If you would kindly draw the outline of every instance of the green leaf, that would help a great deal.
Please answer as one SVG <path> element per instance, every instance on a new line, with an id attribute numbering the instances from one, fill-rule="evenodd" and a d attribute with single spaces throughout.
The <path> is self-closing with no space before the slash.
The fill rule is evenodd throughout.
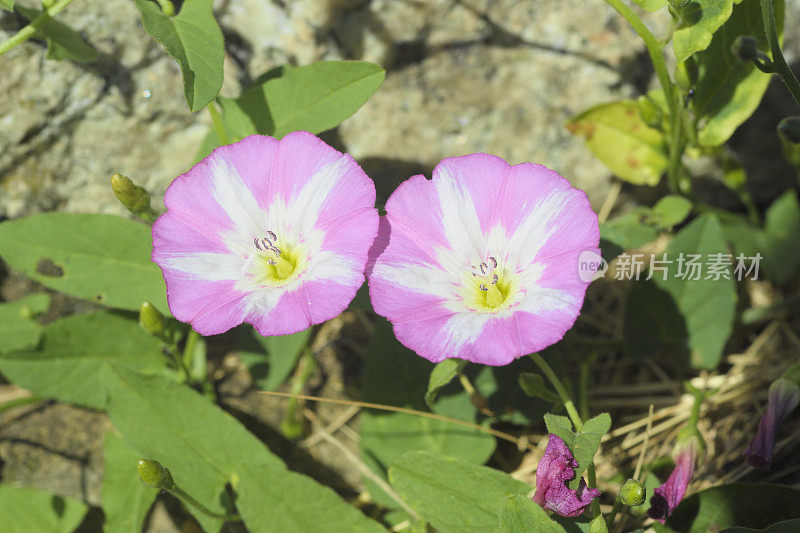
<path id="1" fill-rule="evenodd" d="M 430 374 L 427 391 L 425 395 L 425 401 L 428 406 L 432 408 L 435 401 L 436 397 L 440 390 L 450 383 L 456 376 L 459 371 L 466 365 L 467 361 L 459 359 L 446 359 L 435 365 Z"/>
<path id="2" fill-rule="evenodd" d="M 183 3 L 179 13 L 175 16 L 169 17 L 163 13 L 157 3 L 146 0 L 135 0 L 135 4 L 141 13 L 144 29 L 164 47 L 168 54 L 178 62 L 182 72 L 185 97 L 191 112 L 199 111 L 217 96 L 222 86 L 223 78 L 224 39 L 212 11 L 213 0 L 190 0 Z"/>
<path id="3" fill-rule="evenodd" d="M 249 327 L 242 329 L 239 338 L 243 341 L 238 351 L 240 358 L 248 369 L 254 382 L 262 390 L 275 390 L 284 383 L 297 363 L 298 358 L 307 344 L 312 328 L 290 335 L 263 337 Z"/>
<path id="4" fill-rule="evenodd" d="M 653 241 L 658 237 L 658 229 L 649 224 L 650 210 L 645 207 L 639 207 L 601 224 L 600 227 L 603 238 L 619 246 L 625 250 L 629 250 L 640 247 Z"/>
<path id="5" fill-rule="evenodd" d="M 105 518 L 104 531 L 111 533 L 140 533 L 148 512 L 160 491 L 141 483 L 137 471 L 137 463 L 142 457 L 113 430 L 106 434 L 103 447 L 104 461 L 104 472 L 102 490 L 102 507 Z"/>
<path id="6" fill-rule="evenodd" d="M 94 214 L 46 213 L 0 223 L 0 255 L 11 267 L 46 286 L 73 296 L 117 308 L 138 311 L 143 301 L 149 301 L 163 312 L 168 309 L 165 296 L 166 290 L 161 270 L 150 260 L 152 239 L 149 226 L 111 215 Z"/>
<path id="7" fill-rule="evenodd" d="M 546 512 L 529 498 L 523 495 L 517 495 L 507 498 L 500 511 L 497 533 L 528 533 L 532 532 L 543 533 L 565 533 L 565 529 L 550 519 Z"/>
<path id="8" fill-rule="evenodd" d="M 169 469 L 176 484 L 212 511 L 222 513 L 230 511 L 223 502 L 230 502 L 224 487 L 229 483 L 237 493 L 236 507 L 243 517 L 248 530 L 255 533 L 280 531 L 285 532 L 337 533 L 343 531 L 382 531 L 380 526 L 343 501 L 331 490 L 300 474 L 288 471 L 280 460 L 230 415 L 195 391 L 159 376 L 144 376 L 115 364 L 108 375 L 110 393 L 107 411 L 116 430 L 141 456 L 155 460 Z M 198 512 L 194 514 L 207 531 L 218 531 L 221 523 Z"/>
<path id="9" fill-rule="evenodd" d="M 685 352 L 689 349 L 686 344 L 687 337 L 686 324 L 671 294 L 658 286 L 651 280 L 642 280 L 632 284 L 625 305 L 623 332 L 626 354 L 635 358 L 654 357 L 662 347 L 673 346 L 678 352 Z"/>
<path id="10" fill-rule="evenodd" d="M 633 0 L 633 2 L 641 7 L 647 11 L 652 12 L 667 6 L 667 0 Z"/>
<path id="11" fill-rule="evenodd" d="M 3 533 L 71 533 L 82 521 L 88 509 L 87 505 L 81 501 L 52 494 L 28 487 L 13 487 L 9 485 L 0 485 L 0 522 L 3 526 Z"/>
<path id="12" fill-rule="evenodd" d="M 785 485 L 762 483 L 735 483 L 710 488 L 699 492 L 683 500 L 674 511 L 666 524 L 677 532 L 702 533 L 709 531 L 719 531 L 727 527 L 739 526 L 760 529 L 783 520 L 800 518 L 800 491 Z"/>
<path id="13" fill-rule="evenodd" d="M 667 249 L 667 261 L 673 261 L 667 265 L 667 276 L 664 280 L 661 273 L 654 274 L 656 284 L 671 295 L 685 322 L 692 365 L 698 368 L 713 369 L 719 363 L 723 349 L 731 332 L 735 315 L 737 296 L 735 282 L 730 267 L 723 268 L 729 278 L 709 279 L 707 269 L 712 254 L 729 254 L 720 223 L 713 214 L 704 214 L 678 233 Z M 686 277 L 679 277 L 679 261 L 682 256 L 687 261 L 692 254 L 700 256 L 698 261 L 702 268 L 698 278 L 684 266 Z"/>
<path id="14" fill-rule="evenodd" d="M 392 464 L 389 470 L 389 478 L 393 487 L 408 505 L 416 511 L 441 533 L 482 533 L 493 530 L 497 527 L 499 515 L 508 497 L 515 495 L 526 495 L 532 488 L 503 472 L 425 451 L 408 452 Z"/>
<path id="15" fill-rule="evenodd" d="M 38 350 L 5 353 L 0 356 L 0 370 L 9 380 L 39 396 L 99 409 L 105 405 L 109 385 L 106 379 L 106 371 L 112 363 L 134 368 L 142 372 L 158 372 L 164 366 L 159 352 L 161 345 L 159 341 L 145 333 L 136 322 L 110 313 L 95 313 L 70 316 L 49 324 L 44 330 Z"/>
<path id="16" fill-rule="evenodd" d="M 764 257 L 764 269 L 767 275 L 777 283 L 782 284 L 789 282 L 795 275 L 800 267 L 800 211 L 800 206 L 796 193 L 791 190 L 785 193 L 774 202 L 766 212 L 764 229 L 759 235 Z"/>
<path id="17" fill-rule="evenodd" d="M 531 397 L 539 398 L 552 403 L 561 404 L 561 399 L 557 394 L 548 389 L 543 377 L 540 374 L 531 372 L 524 372 L 519 374 L 518 382 L 525 394 Z"/>
<path id="18" fill-rule="evenodd" d="M 723 220 L 724 234 L 737 254 L 745 256 L 747 265 L 756 254 L 761 254 L 762 258 L 759 264 L 759 276 L 764 273 L 777 284 L 781 285 L 791 281 L 800 267 L 800 258 L 796 252 L 800 244 L 800 208 L 795 191 L 787 191 L 770 206 L 765 215 L 764 227 L 760 228 L 740 217 L 728 217 Z"/>
<path id="19" fill-rule="evenodd" d="M 48 47 L 47 59 L 61 60 L 66 59 L 79 63 L 88 63 L 97 60 L 98 52 L 82 38 L 80 34 L 67 25 L 52 18 L 48 18 L 36 32 L 34 36 L 46 40 Z M 42 12 L 37 9 L 28 8 L 21 6 L 17 6 L 17 10 L 26 18 L 31 21 L 37 18 Z"/>
<path id="20" fill-rule="evenodd" d="M 50 297 L 45 293 L 38 293 L 13 302 L 0 304 L 0 353 L 31 348 L 38 344 L 42 329 L 40 325 L 32 319 L 35 314 L 43 313 L 49 307 Z"/>
<path id="21" fill-rule="evenodd" d="M 369 464 L 383 470 L 405 453 L 412 450 L 429 450 L 477 463 L 484 463 L 494 451 L 495 439 L 485 433 L 464 426 L 409 414 L 368 411 L 362 414 L 360 433 L 362 454 Z M 382 320 L 376 323 L 364 370 L 364 401 L 410 408 L 424 411 L 428 410 L 424 400 L 428 386 L 419 376 L 430 375 L 434 365 L 401 345 L 394 336 L 390 324 Z M 468 421 L 475 421 L 478 411 L 471 403 L 466 394 L 450 396 L 441 393 L 435 406 L 438 413 Z M 369 489 L 377 499 L 383 494 L 378 487 L 369 485 Z M 389 501 L 382 499 L 388 506 Z"/>
<path id="22" fill-rule="evenodd" d="M 611 420 L 609 413 L 603 413 L 585 422 L 580 432 L 574 432 L 572 422 L 566 417 L 547 413 L 544 418 L 548 432 L 556 435 L 562 439 L 573 454 L 579 466 L 575 471 L 575 477 L 570 482 L 570 488 L 577 488 L 581 475 L 591 463 L 599 447 L 601 438 L 610 430 Z"/>
<path id="23" fill-rule="evenodd" d="M 315 63 L 301 67 L 284 66 L 269 72 L 264 82 L 247 90 L 238 99 L 218 98 L 224 112 L 225 125 L 236 138 L 256 133 L 265 134 L 279 138 L 293 131 L 302 130 L 318 133 L 335 127 L 361 107 L 383 82 L 385 72 L 379 65 L 363 61 L 331 61 Z"/>
<path id="24" fill-rule="evenodd" d="M 1 8 L 8 11 L 13 11 L 14 7 L 14 0 L 0 0 L 0 8 Z"/>
<path id="25" fill-rule="evenodd" d="M 733 56 L 730 49 L 733 42 L 739 35 L 751 35 L 757 38 L 759 49 L 768 50 L 760 9 L 759 0 L 744 0 L 733 8 L 733 13 L 727 21 L 714 35 L 709 47 L 695 56 L 698 69 L 698 80 L 692 100 L 693 108 L 698 119 L 698 141 L 703 146 L 718 146 L 723 144 L 733 133 L 757 108 L 770 81 L 770 75 L 761 72 L 751 63 L 742 63 Z M 784 0 L 773 0 L 779 35 L 783 29 Z"/>
<path id="26" fill-rule="evenodd" d="M 693 0 L 685 3 L 684 7 L 678 10 L 679 21 L 678 26 L 673 36 L 673 47 L 676 58 L 680 62 L 686 61 L 693 54 L 708 48 L 714 34 L 725 22 L 731 15 L 733 7 L 733 0 Z"/>
<path id="27" fill-rule="evenodd" d="M 322 486 L 310 478 L 268 465 L 244 465 L 237 471 L 238 481 L 233 485 L 238 494 L 237 507 L 251 532 L 321 532 L 386 533 L 385 529 L 376 522 L 369 519 L 353 507 L 345 504 L 333 490 Z"/>
<path id="28" fill-rule="evenodd" d="M 650 127 L 642 120 L 637 102 L 633 100 L 623 100 L 595 106 L 568 121 L 567 127 L 572 134 L 584 137 L 587 146 L 597 158 L 621 179 L 637 185 L 656 185 L 660 180 L 662 173 L 667 169 L 668 157 L 663 136 L 659 130 Z"/>
<path id="29" fill-rule="evenodd" d="M 692 208 L 692 203 L 685 198 L 675 195 L 668 195 L 659 200 L 652 208 L 648 217 L 648 223 L 663 229 L 667 229 L 682 222 L 689 214 Z"/>
<path id="30" fill-rule="evenodd" d="M 720 533 L 795 533 L 800 530 L 800 519 L 793 520 L 788 520 L 779 522 L 764 529 L 755 529 L 743 527 L 736 527 L 725 529 Z"/>

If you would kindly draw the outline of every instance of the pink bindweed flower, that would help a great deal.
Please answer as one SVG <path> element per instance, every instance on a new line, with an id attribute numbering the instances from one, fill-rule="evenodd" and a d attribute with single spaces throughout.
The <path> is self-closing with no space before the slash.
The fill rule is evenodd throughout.
<path id="1" fill-rule="evenodd" d="M 177 319 L 190 323 L 201 335 L 219 334 L 243 322 L 252 323 L 262 336 L 291 334 L 336 316 L 346 308 L 363 282 L 369 249 L 377 233 L 378 220 L 373 183 L 350 156 L 339 152 L 308 132 L 294 132 L 281 139 L 255 135 L 218 149 L 169 185 L 165 198 L 167 212 L 154 223 L 152 260 L 162 268 L 166 283 L 169 308 Z"/>
<path id="2" fill-rule="evenodd" d="M 567 482 L 575 477 L 574 469 L 579 466 L 573 455 L 562 439 L 551 433 L 543 456 L 538 463 L 536 474 L 536 490 L 532 499 L 541 506 L 562 516 L 573 517 L 580 515 L 601 492 L 596 489 L 587 489 L 584 481 L 581 477 L 578 488 L 573 490 L 567 486 Z"/>
<path id="3" fill-rule="evenodd" d="M 572 187 L 568 181 L 544 166 L 528 163 L 511 166 L 499 158 L 485 153 L 444 159 L 434 168 L 432 181 L 419 174 L 403 182 L 389 198 L 368 269 L 370 293 L 373 309 L 390 321 L 400 342 L 435 363 L 453 357 L 489 365 L 504 365 L 521 356 L 542 349 L 560 340 L 578 316 L 588 283 L 579 276 L 579 255 L 587 252 L 598 258 L 599 224 L 584 192 Z"/>
<path id="4" fill-rule="evenodd" d="M 695 436 L 690 432 L 688 437 L 679 440 L 675 447 L 674 457 L 675 467 L 665 483 L 655 489 L 650 501 L 649 516 L 663 524 L 684 497 L 688 485 L 694 473 L 702 444 L 699 438 Z"/>
<path id="5" fill-rule="evenodd" d="M 746 460 L 751 466 L 761 469 L 767 469 L 772 465 L 775 439 L 781 424 L 800 403 L 800 386 L 786 378 L 781 378 L 772 383 L 769 390 L 767 411 L 760 420 L 757 431 L 744 453 Z"/>

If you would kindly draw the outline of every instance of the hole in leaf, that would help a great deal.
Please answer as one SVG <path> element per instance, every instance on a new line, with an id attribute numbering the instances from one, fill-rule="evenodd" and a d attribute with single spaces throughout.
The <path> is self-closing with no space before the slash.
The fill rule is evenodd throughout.
<path id="1" fill-rule="evenodd" d="M 64 273 L 63 269 L 55 263 L 52 259 L 48 258 L 43 258 L 38 261 L 36 265 L 36 272 L 42 275 L 50 277 L 62 277 Z"/>

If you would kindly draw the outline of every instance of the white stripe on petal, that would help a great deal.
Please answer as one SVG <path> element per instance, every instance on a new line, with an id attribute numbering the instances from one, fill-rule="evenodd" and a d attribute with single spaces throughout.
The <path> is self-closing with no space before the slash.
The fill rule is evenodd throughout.
<path id="1" fill-rule="evenodd" d="M 415 292 L 432 296 L 442 299 L 449 309 L 453 311 L 462 309 L 457 304 L 454 284 L 459 283 L 460 279 L 439 268 L 419 263 L 414 263 L 386 261 L 376 263 L 372 273 L 372 277 L 383 280 L 391 284 L 405 288 Z"/>
<path id="2" fill-rule="evenodd" d="M 328 196 L 346 172 L 351 162 L 346 156 L 342 156 L 333 161 L 328 163 L 321 167 L 302 188 L 295 198 L 285 199 L 286 206 L 285 221 L 287 229 L 298 235 L 304 235 L 311 232 L 319 217 L 322 206 L 326 203 Z"/>
<path id="3" fill-rule="evenodd" d="M 232 220 L 235 228 L 234 233 L 249 241 L 254 236 L 262 235 L 265 230 L 265 217 L 255 198 L 240 176 L 237 170 L 221 157 L 211 157 L 210 162 L 210 170 L 212 177 L 213 196 L 215 200 Z"/>
<path id="4" fill-rule="evenodd" d="M 459 258 L 467 261 L 476 256 L 482 257 L 486 252 L 484 239 L 475 205 L 469 192 L 464 186 L 447 171 L 445 167 L 440 165 L 436 176 L 433 182 L 436 188 L 443 217 L 442 224 L 446 237 L 452 248 Z"/>
<path id="5" fill-rule="evenodd" d="M 445 345 L 445 351 L 455 354 L 466 344 L 474 342 L 480 334 L 487 321 L 496 318 L 488 314 L 484 314 L 468 312 L 463 312 L 455 314 L 446 321 L 441 333 L 446 340 Z"/>
<path id="6" fill-rule="evenodd" d="M 566 310 L 573 309 L 579 306 L 579 300 L 571 292 L 551 288 L 533 287 L 528 289 L 524 297 L 518 306 L 516 310 L 537 314 L 544 312 L 556 310 Z"/>
<path id="7" fill-rule="evenodd" d="M 569 199 L 572 189 L 563 188 L 555 191 L 540 200 L 533 208 L 522 223 L 518 227 L 509 240 L 509 250 L 517 259 L 522 264 L 533 261 L 540 250 L 554 233 L 557 228 L 554 222 L 557 217 L 564 216 L 562 212 Z"/>
<path id="8" fill-rule="evenodd" d="M 160 257 L 158 263 L 163 268 L 186 273 L 197 279 L 213 281 L 240 280 L 242 276 L 241 272 L 244 258 L 232 254 L 210 253 L 192 253 L 179 255 L 178 254 Z"/>

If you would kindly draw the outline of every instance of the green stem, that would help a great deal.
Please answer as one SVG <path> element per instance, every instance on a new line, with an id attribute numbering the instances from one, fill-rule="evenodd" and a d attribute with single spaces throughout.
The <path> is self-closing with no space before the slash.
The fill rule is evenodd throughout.
<path id="1" fill-rule="evenodd" d="M 215 518 L 221 519 L 227 521 L 241 521 L 242 519 L 238 513 L 227 514 L 217 513 L 209 509 L 192 497 L 178 486 L 174 486 L 169 492 L 175 496 L 189 504 L 206 515 Z"/>
<path id="2" fill-rule="evenodd" d="M 229 140 L 226 131 L 225 126 L 217 110 L 214 102 L 212 101 L 206 106 L 212 119 L 213 125 L 221 146 L 229 144 Z"/>
<path id="3" fill-rule="evenodd" d="M 762 15 L 766 36 L 770 46 L 772 54 L 772 61 L 776 71 L 787 86 L 790 92 L 800 106 L 800 83 L 787 64 L 782 53 L 778 37 L 777 26 L 774 12 L 771 0 L 760 0 Z"/>
<path id="4" fill-rule="evenodd" d="M 175 9 L 173 3 L 169 0 L 157 0 L 157 1 L 161 8 L 164 14 L 169 17 L 173 17 L 175 14 Z"/>
<path id="5" fill-rule="evenodd" d="M 186 378 L 190 383 L 192 382 L 191 369 L 192 360 L 199 334 L 193 329 L 190 328 L 188 333 L 186 342 L 184 347 L 183 356 L 181 360 L 181 366 L 186 374 Z"/>
<path id="6" fill-rule="evenodd" d="M 671 116 L 676 113 L 674 95 L 674 86 L 669 76 L 664 56 L 662 51 L 663 45 L 652 33 L 636 14 L 624 3 L 620 0 L 606 0 L 606 2 L 618 12 L 632 27 L 643 40 L 647 49 L 654 67 L 655 71 L 666 97 L 669 107 Z"/>
<path id="7" fill-rule="evenodd" d="M 42 398 L 35 396 L 26 397 L 10 400 L 0 405 L 0 413 L 4 412 L 13 408 L 43 401 Z"/>
<path id="8" fill-rule="evenodd" d="M 570 419 L 575 427 L 576 431 L 581 431 L 583 427 L 583 422 L 563 384 L 559 378 L 555 374 L 552 369 L 542 357 L 537 353 L 529 355 L 549 380 L 564 403 L 566 409 Z"/>
<path id="9" fill-rule="evenodd" d="M 60 0 L 49 8 L 45 6 L 41 14 L 11 37 L 5 41 L 0 46 L 0 55 L 3 55 L 18 45 L 26 41 L 34 35 L 50 18 L 58 13 L 74 0 Z"/>
<path id="10" fill-rule="evenodd" d="M 673 193 L 678 194 L 685 195 L 681 185 L 681 160 L 685 146 L 684 135 L 683 117 L 682 116 L 683 112 L 679 102 L 676 99 L 672 102 L 675 104 L 670 116 L 672 133 L 669 152 L 669 159 L 667 175 L 669 185 Z"/>

